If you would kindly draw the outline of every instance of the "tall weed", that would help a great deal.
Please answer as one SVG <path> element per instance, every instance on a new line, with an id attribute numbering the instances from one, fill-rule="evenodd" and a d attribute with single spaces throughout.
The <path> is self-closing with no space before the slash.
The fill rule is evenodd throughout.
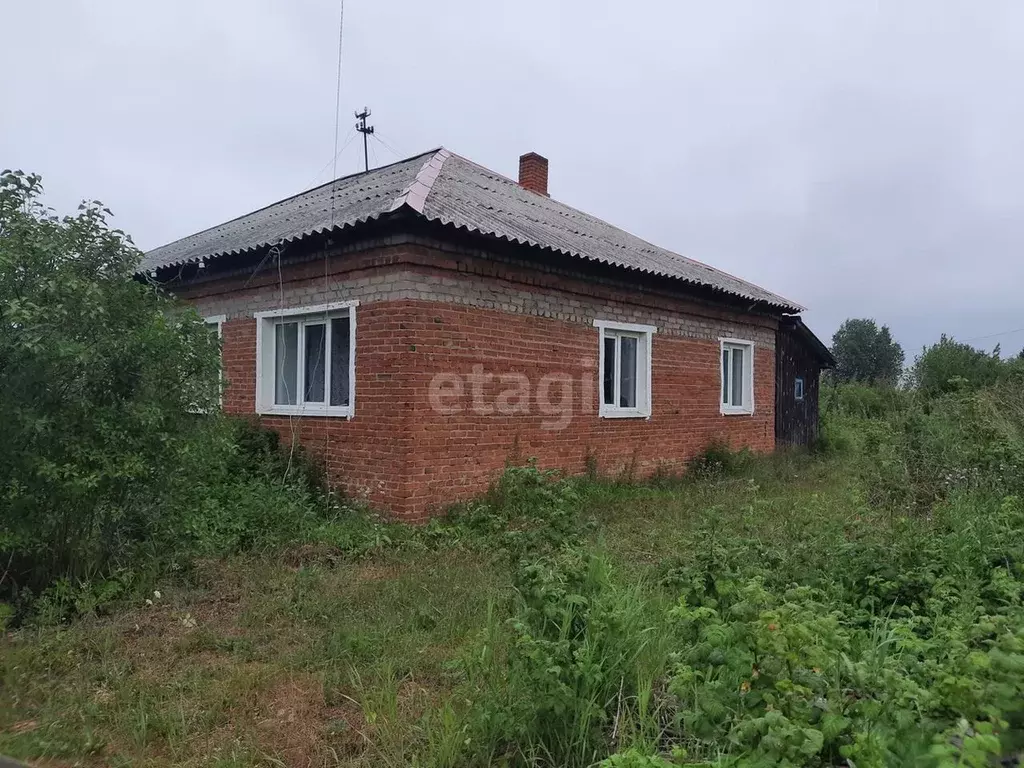
<path id="1" fill-rule="evenodd" d="M 651 688 L 666 667 L 667 643 L 658 633 L 652 606 L 643 599 L 641 588 L 618 585 L 607 561 L 573 548 L 520 565 L 516 575 L 517 606 L 513 616 L 504 626 L 491 626 L 475 651 L 463 662 L 466 695 L 472 703 L 466 713 L 468 738 L 466 759 L 481 766 L 498 757 L 511 765 L 588 766 L 613 750 L 613 741 L 637 738 L 648 726 L 637 722 L 637 713 L 651 713 Z"/>

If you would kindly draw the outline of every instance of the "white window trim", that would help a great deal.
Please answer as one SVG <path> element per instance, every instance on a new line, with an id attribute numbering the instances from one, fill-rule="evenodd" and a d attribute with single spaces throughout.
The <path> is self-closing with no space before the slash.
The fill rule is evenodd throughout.
<path id="1" fill-rule="evenodd" d="M 653 350 L 652 337 L 657 330 L 656 326 L 600 320 L 594 320 L 594 325 L 598 330 L 599 357 L 597 370 L 599 413 L 599 418 L 650 418 L 652 410 L 652 364 Z M 605 330 L 638 334 L 643 336 L 646 349 L 646 374 L 643 388 L 638 381 L 637 394 L 637 408 L 625 408 L 604 403 L 604 338 Z"/>
<path id="2" fill-rule="evenodd" d="M 218 340 L 223 342 L 223 325 L 227 319 L 226 314 L 220 314 L 202 317 L 205 324 L 215 324 L 217 328 Z M 218 406 L 223 407 L 224 380 L 223 369 L 223 349 L 218 352 L 220 357 L 218 366 L 219 374 L 219 383 Z"/>
<path id="3" fill-rule="evenodd" d="M 219 314 L 217 315 L 206 316 L 202 318 L 204 323 L 209 324 L 216 324 L 217 326 L 218 337 L 222 339 L 223 324 L 227 321 L 227 316 L 224 314 Z"/>
<path id="4" fill-rule="evenodd" d="M 263 415 L 324 416 L 351 419 L 355 414 L 355 388 L 356 329 L 358 300 L 353 300 L 310 306 L 264 311 L 253 313 L 257 323 L 256 346 L 256 413 Z M 327 404 L 315 404 L 281 405 L 274 403 L 274 379 L 272 374 L 264 378 L 264 368 L 273 371 L 273 344 L 264 345 L 264 340 L 269 334 L 271 340 L 275 321 L 285 318 L 323 315 L 325 319 L 343 314 L 348 311 L 350 324 L 349 397 L 349 404 L 345 406 L 331 406 Z M 324 396 L 329 399 L 329 392 Z M 300 375 L 302 370 L 300 361 Z"/>
<path id="5" fill-rule="evenodd" d="M 806 391 L 806 383 L 804 377 L 796 377 L 794 384 L 794 397 L 797 402 L 801 402 L 805 399 Z M 797 384 L 799 384 L 799 395 L 796 391 Z"/>
<path id="6" fill-rule="evenodd" d="M 719 337 L 720 347 L 717 364 L 719 369 L 719 384 L 717 392 L 717 397 L 722 415 L 753 415 L 755 411 L 754 388 L 754 374 L 755 342 L 748 340 L 730 337 Z M 722 387 L 723 383 L 722 354 L 727 346 L 747 347 L 749 364 L 744 366 L 744 397 L 749 406 L 738 407 L 722 403 Z"/>

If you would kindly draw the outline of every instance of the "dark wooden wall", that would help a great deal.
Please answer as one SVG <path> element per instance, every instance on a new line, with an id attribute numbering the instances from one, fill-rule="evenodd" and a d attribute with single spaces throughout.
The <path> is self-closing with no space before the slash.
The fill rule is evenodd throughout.
<path id="1" fill-rule="evenodd" d="M 819 402 L 820 362 L 808 346 L 792 329 L 781 327 L 777 333 L 776 350 L 776 388 L 775 429 L 777 446 L 808 446 L 817 439 L 819 424 Z M 795 396 L 796 380 L 800 376 L 804 381 L 804 398 L 798 401 Z"/>

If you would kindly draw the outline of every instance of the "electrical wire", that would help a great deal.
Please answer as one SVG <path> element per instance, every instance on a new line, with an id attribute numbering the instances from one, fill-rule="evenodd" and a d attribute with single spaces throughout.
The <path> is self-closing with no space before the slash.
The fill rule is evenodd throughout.
<path id="1" fill-rule="evenodd" d="M 332 180 L 337 178 L 336 167 L 337 169 L 337 162 L 340 157 L 356 137 L 356 132 L 354 127 L 349 129 L 343 144 L 340 149 L 335 154 L 333 158 L 325 163 L 313 178 L 312 181 L 305 186 L 302 191 L 307 191 L 319 184 L 319 180 L 323 174 L 328 168 L 332 168 Z"/>
<path id="2" fill-rule="evenodd" d="M 331 290 L 328 249 L 336 220 L 336 186 L 338 157 L 349 142 L 339 149 L 341 93 L 343 53 L 344 17 L 344 0 L 340 0 L 337 67 L 336 72 L 336 99 L 332 158 L 330 162 L 332 173 L 330 182 L 331 188 L 330 223 L 325 240 L 323 255 L 325 292 Z M 305 335 L 305 331 L 297 334 L 296 365 L 296 384 L 299 388 L 293 398 L 297 404 L 304 398 L 302 383 L 309 363 L 303 359 L 306 352 L 306 343 L 301 342 Z M 313 362 L 313 371 L 324 366 L 327 347 L 331 334 L 329 314 L 325 308 L 323 316 L 324 322 L 323 347 L 317 350 L 317 355 Z M 297 440 L 297 433 L 294 415 L 288 414 L 288 421 L 291 440 L 288 460 L 285 470 L 285 479 L 291 471 Z M 283 309 L 285 304 L 280 252 L 277 258 L 279 290 L 279 308 Z M 323 434 L 324 442 L 321 452 L 326 477 L 329 469 L 328 436 L 326 429 Z M 330 402 L 329 372 L 323 370 L 325 404 Z M 328 476 L 328 488 L 324 498 L 325 506 L 330 507 L 330 480 Z M 286 392 L 287 400 L 293 400 L 292 396 Z"/>
<path id="3" fill-rule="evenodd" d="M 404 156 L 392 146 L 381 136 L 376 131 L 372 136 L 394 155 L 401 160 Z"/>
<path id="4" fill-rule="evenodd" d="M 1018 328 L 975 337 L 963 340 L 962 343 L 969 343 L 993 338 L 1001 336 L 1024 332 L 1024 328 Z"/>
<path id="5" fill-rule="evenodd" d="M 344 25 L 344 0 L 340 0 L 338 42 L 338 52 L 336 76 L 336 93 L 334 139 L 334 150 L 332 160 L 331 191 L 331 218 L 328 238 L 325 239 L 323 260 L 324 268 L 324 286 L 325 296 L 331 289 L 328 248 L 336 224 L 337 166 L 338 158 L 340 154 L 339 146 Z M 333 325 L 326 309 L 324 313 L 324 328 L 322 348 L 318 349 L 314 369 L 323 368 L 324 406 L 329 406 L 333 390 L 332 371 L 327 370 L 328 344 L 332 343 Z M 326 430 L 321 453 L 324 464 L 324 476 L 327 480 L 327 490 L 325 494 L 325 511 L 329 511 L 330 504 L 329 447 L 329 440 Z M 349 354 L 353 355 L 355 350 L 350 347 Z M 349 396 L 350 406 L 355 406 Z M 350 393 L 354 382 L 350 382 Z M 353 128 L 352 139 L 356 135 Z"/>
<path id="6" fill-rule="evenodd" d="M 338 44 L 338 53 L 336 79 L 336 102 L 334 136 L 334 149 L 332 161 L 332 181 L 337 178 L 337 168 L 340 119 L 341 91 L 343 54 L 344 8 L 344 0 L 340 0 L 340 10 Z M 334 196 L 332 193 L 331 223 L 333 229 L 334 219 Z"/>
<path id="7" fill-rule="evenodd" d="M 370 141 L 369 146 L 369 150 L 373 157 L 373 168 L 375 169 L 381 166 L 376 152 L 374 143 Z"/>

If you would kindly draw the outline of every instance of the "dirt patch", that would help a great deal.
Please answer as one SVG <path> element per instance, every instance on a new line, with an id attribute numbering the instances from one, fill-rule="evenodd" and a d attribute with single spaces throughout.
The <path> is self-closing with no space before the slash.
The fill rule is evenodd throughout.
<path id="1" fill-rule="evenodd" d="M 325 710 L 321 683 L 310 675 L 294 675 L 276 683 L 267 691 L 261 707 L 257 726 L 259 730 L 261 747 L 270 754 L 274 754 L 289 767 L 302 768 L 312 765 L 322 745 Z"/>
<path id="2" fill-rule="evenodd" d="M 16 722 L 7 729 L 8 732 L 16 734 L 23 733 L 27 733 L 38 729 L 39 725 L 38 720 L 21 720 L 23 721 Z"/>
<path id="3" fill-rule="evenodd" d="M 355 701 L 346 701 L 344 704 L 324 710 L 324 736 L 328 746 L 340 757 L 358 757 L 365 752 L 369 744 L 369 727 L 361 708 Z"/>
<path id="4" fill-rule="evenodd" d="M 287 567 L 294 571 L 312 565 L 319 565 L 323 564 L 332 565 L 342 559 L 343 555 L 338 548 L 324 543 L 306 543 L 286 549 L 280 556 L 281 562 Z"/>
<path id="5" fill-rule="evenodd" d="M 151 598 L 151 604 L 139 606 L 128 611 L 113 622 L 123 650 L 123 657 L 131 661 L 138 674 L 145 679 L 162 679 L 180 662 L 195 663 L 195 658 L 186 658 L 189 654 L 175 653 L 175 649 L 185 648 L 198 637 L 237 638 L 244 636 L 244 630 L 238 626 L 242 605 L 239 593 L 220 590 L 216 593 L 193 592 L 173 599 L 164 594 L 159 598 Z"/>
<path id="6" fill-rule="evenodd" d="M 376 582 L 390 580 L 398 578 L 408 570 L 408 566 L 400 563 L 386 563 L 364 562 L 353 568 L 350 578 L 352 582 Z"/>

